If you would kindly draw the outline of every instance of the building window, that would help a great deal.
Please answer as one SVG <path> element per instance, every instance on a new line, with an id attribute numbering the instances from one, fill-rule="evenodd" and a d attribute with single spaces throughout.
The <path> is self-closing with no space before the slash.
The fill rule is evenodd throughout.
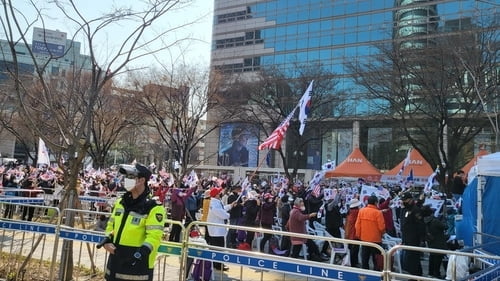
<path id="1" fill-rule="evenodd" d="M 251 8 L 246 6 L 246 10 L 229 13 L 220 15 L 217 16 L 217 22 L 218 24 L 230 22 L 245 20 L 251 18 L 252 18 L 251 12 Z"/>
<path id="2" fill-rule="evenodd" d="M 216 41 L 216 49 L 222 49 L 242 46 L 247 45 L 264 44 L 263 39 L 261 39 L 261 31 L 259 30 L 254 30 L 256 31 L 252 31 L 246 32 L 244 37 L 236 37 L 217 40 Z"/>
<path id="3" fill-rule="evenodd" d="M 51 74 L 54 75 L 58 75 L 59 73 L 59 67 L 52 66 L 51 70 Z"/>

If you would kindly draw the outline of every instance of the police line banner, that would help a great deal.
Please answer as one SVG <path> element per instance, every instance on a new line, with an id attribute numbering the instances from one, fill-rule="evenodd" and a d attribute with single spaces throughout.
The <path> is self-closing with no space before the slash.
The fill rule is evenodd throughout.
<path id="1" fill-rule="evenodd" d="M 374 272 L 364 271 L 360 274 L 359 269 L 346 267 L 341 270 L 334 268 L 331 264 L 317 263 L 309 263 L 299 259 L 295 260 L 290 258 L 275 259 L 259 256 L 257 252 L 254 257 L 252 252 L 241 254 L 196 247 L 191 244 L 188 249 L 188 257 L 196 258 L 235 264 L 236 265 L 297 275 L 308 277 L 312 277 L 337 281 L 353 280 L 376 281 L 381 281 L 382 277 L 380 272 Z M 56 225 L 5 220 L 0 219 L 0 229 L 11 230 L 16 230 L 46 234 L 56 234 Z M 61 227 L 59 232 L 60 238 L 91 243 L 99 243 L 104 238 L 104 234 L 100 234 L 85 230 L 66 227 Z M 160 245 L 159 254 L 177 255 L 181 255 L 182 243 L 173 243 L 165 242 Z"/>
<path id="2" fill-rule="evenodd" d="M 190 246 L 188 250 L 188 256 L 196 258 L 234 264 L 236 265 L 256 268 L 264 270 L 276 271 L 280 272 L 308 277 L 312 277 L 337 281 L 353 280 L 376 281 L 381 281 L 382 277 L 381 272 L 376 272 L 370 273 L 367 271 L 359 272 L 361 269 L 347 267 L 343 270 L 334 269 L 330 264 L 320 263 L 308 263 L 303 260 L 297 259 L 296 263 L 292 258 L 274 259 L 256 255 L 255 257 L 251 256 L 252 252 L 245 254 L 232 253 L 225 251 L 219 251 L 203 248 L 198 248 Z"/>

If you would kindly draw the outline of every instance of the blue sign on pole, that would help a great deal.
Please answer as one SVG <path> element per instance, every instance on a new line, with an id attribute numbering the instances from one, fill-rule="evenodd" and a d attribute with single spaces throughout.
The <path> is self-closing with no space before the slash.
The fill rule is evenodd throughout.
<path id="1" fill-rule="evenodd" d="M 243 266 L 253 267 L 270 270 L 310 277 L 314 277 L 337 281 L 350 280 L 381 281 L 382 279 L 381 273 L 368 274 L 351 271 L 344 271 L 318 265 L 310 265 L 302 263 L 297 259 L 297 263 L 288 261 L 282 261 L 259 257 L 254 257 L 210 250 L 197 248 L 188 248 L 188 255 L 194 258 L 198 258 L 235 264 Z"/>
<path id="2" fill-rule="evenodd" d="M 0 229 L 13 230 L 19 230 L 23 231 L 40 233 L 47 234 L 55 234 L 56 230 L 56 227 L 52 225 L 41 224 L 29 223 L 18 222 L 6 221 L 0 220 Z"/>

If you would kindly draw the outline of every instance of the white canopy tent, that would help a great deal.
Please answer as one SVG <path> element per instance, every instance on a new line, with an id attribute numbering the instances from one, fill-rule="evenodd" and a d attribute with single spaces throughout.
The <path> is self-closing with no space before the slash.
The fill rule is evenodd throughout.
<path id="1" fill-rule="evenodd" d="M 477 169 L 478 175 L 487 176 L 500 176 L 500 152 L 496 152 L 496 153 L 480 156 L 477 161 Z"/>
<path id="2" fill-rule="evenodd" d="M 477 230 L 479 233 L 483 233 L 483 195 L 485 187 L 485 182 L 483 176 L 487 176 L 500 177 L 500 152 L 490 154 L 478 157 L 476 168 L 470 170 L 476 170 L 478 178 L 477 185 L 477 211 L 478 209 L 477 218 Z M 478 244 L 482 244 L 482 236 L 478 234 L 477 241 Z"/>

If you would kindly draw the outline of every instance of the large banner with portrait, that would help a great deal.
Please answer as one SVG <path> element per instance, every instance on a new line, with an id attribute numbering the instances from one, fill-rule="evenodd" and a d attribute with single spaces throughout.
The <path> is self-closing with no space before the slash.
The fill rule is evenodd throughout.
<path id="1" fill-rule="evenodd" d="M 254 125 L 246 123 L 226 123 L 221 125 L 220 130 L 219 142 L 218 165 L 221 166 L 233 166 L 256 167 L 258 164 L 258 128 Z"/>

